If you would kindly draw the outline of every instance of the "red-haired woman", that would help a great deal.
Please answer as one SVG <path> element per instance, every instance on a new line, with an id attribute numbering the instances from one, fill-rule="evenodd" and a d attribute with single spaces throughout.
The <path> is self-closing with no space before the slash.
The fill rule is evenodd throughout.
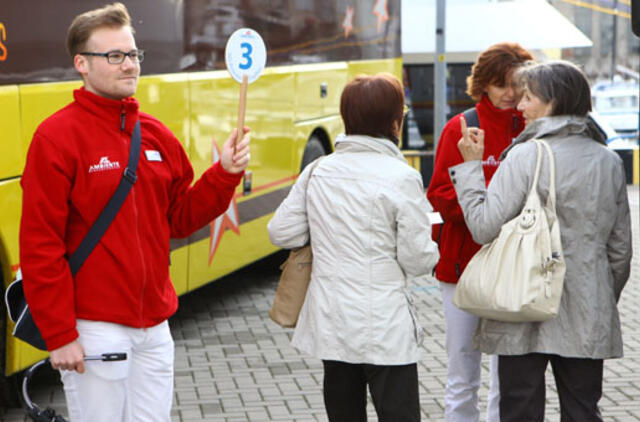
<path id="1" fill-rule="evenodd" d="M 434 239 L 439 242 L 440 259 L 435 270 L 436 277 L 440 282 L 445 320 L 446 346 L 448 357 L 448 370 L 445 394 L 445 421 L 450 422 L 473 422 L 479 420 L 478 398 L 477 394 L 481 378 L 481 353 L 472 347 L 472 337 L 479 318 L 454 307 L 452 300 L 457 281 L 471 258 L 481 246 L 474 242 L 465 222 L 447 169 L 464 161 L 456 145 L 462 137 L 460 126 L 460 115 L 455 115 L 445 126 L 439 139 L 435 160 L 434 170 L 427 194 L 428 198 L 445 222 L 439 227 L 434 228 Z M 483 159 L 483 169 L 487 185 L 498 166 L 500 154 L 524 128 L 523 116 L 515 109 L 519 99 L 519 91 L 513 77 L 515 71 L 526 62 L 533 59 L 532 55 L 517 43 L 499 43 L 490 47 L 479 55 L 467 80 L 467 94 L 477 102 L 475 109 L 479 123 L 485 134 L 485 147 Z M 499 392 L 496 356 L 491 356 L 490 367 L 491 378 L 487 412 L 487 422 L 499 422 Z"/>
<path id="2" fill-rule="evenodd" d="M 431 225 L 426 213 L 432 208 L 424 197 L 421 175 L 408 165 L 397 145 L 403 119 L 404 94 L 400 82 L 389 73 L 373 76 L 359 76 L 347 84 L 341 96 L 341 113 L 346 133 L 336 140 L 334 153 L 322 159 L 310 175 L 314 162 L 304 170 L 268 225 L 270 238 L 275 245 L 289 249 L 303 246 L 311 239 L 313 261 L 311 281 L 292 340 L 293 347 L 324 361 L 323 386 L 325 405 L 330 422 L 366 422 L 366 390 L 367 384 L 380 422 L 412 422 L 420 420 L 417 366 L 421 331 L 408 296 L 408 287 L 411 279 L 429 274 L 438 259 L 437 245 L 431 240 Z"/>

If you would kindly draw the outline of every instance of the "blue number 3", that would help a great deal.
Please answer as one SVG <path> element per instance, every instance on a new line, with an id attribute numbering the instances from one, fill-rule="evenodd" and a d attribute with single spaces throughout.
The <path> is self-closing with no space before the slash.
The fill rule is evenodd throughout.
<path id="1" fill-rule="evenodd" d="M 252 65 L 252 59 L 250 56 L 252 52 L 252 45 L 248 43 L 245 42 L 240 45 L 242 49 L 246 49 L 247 50 L 242 53 L 242 58 L 246 59 L 246 63 L 240 63 L 239 65 L 240 69 L 244 70 L 249 69 Z"/>

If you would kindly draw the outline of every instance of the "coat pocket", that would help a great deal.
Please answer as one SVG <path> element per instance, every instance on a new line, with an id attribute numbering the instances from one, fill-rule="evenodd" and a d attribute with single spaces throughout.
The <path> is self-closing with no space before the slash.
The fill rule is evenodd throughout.
<path id="1" fill-rule="evenodd" d="M 409 313 L 413 324 L 414 330 L 414 334 L 417 344 L 421 345 L 424 339 L 424 331 L 418 321 L 417 314 L 411 293 L 405 288 L 403 291 L 406 300 Z"/>
<path id="2" fill-rule="evenodd" d="M 86 361 L 85 366 L 87 373 L 91 373 L 105 380 L 112 381 L 123 380 L 128 377 L 130 370 L 131 347 L 130 343 L 123 333 L 126 328 L 115 324 L 97 321 L 77 320 L 77 329 L 80 335 L 79 340 L 84 349 L 85 356 L 89 356 L 100 355 L 104 353 L 127 353 L 127 359 L 120 361 L 105 362 L 101 361 Z"/>

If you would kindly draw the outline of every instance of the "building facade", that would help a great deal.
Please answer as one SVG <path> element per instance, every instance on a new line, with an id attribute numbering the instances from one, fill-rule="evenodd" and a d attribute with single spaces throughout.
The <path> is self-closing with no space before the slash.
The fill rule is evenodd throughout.
<path id="1" fill-rule="evenodd" d="M 634 35 L 631 29 L 631 0 L 583 0 L 579 2 L 568 0 L 548 0 L 551 4 L 571 21 L 589 38 L 593 41 L 593 47 L 574 48 L 563 50 L 563 58 L 581 65 L 588 77 L 593 81 L 611 79 L 612 72 L 628 79 L 635 72 L 636 78 L 640 65 L 640 39 Z"/>

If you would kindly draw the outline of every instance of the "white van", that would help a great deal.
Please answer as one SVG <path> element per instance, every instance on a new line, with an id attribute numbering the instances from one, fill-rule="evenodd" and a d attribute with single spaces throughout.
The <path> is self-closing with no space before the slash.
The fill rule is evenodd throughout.
<path id="1" fill-rule="evenodd" d="M 610 146 L 619 149 L 634 148 L 637 144 L 639 120 L 639 87 L 637 83 L 631 82 L 601 82 L 592 87 L 592 99 L 593 107 L 597 114 L 613 128 L 619 136 L 610 140 Z M 612 146 L 611 142 L 616 142 Z"/>

